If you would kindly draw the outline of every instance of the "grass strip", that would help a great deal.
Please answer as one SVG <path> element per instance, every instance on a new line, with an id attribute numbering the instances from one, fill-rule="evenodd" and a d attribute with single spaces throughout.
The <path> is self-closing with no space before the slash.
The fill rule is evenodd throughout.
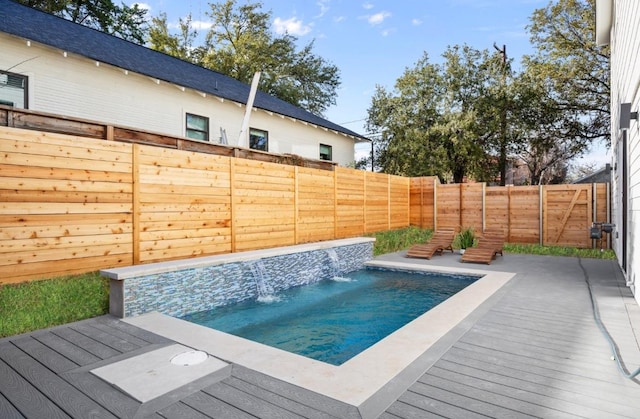
<path id="1" fill-rule="evenodd" d="M 0 338 L 102 315 L 108 313 L 109 301 L 108 280 L 100 276 L 97 271 L 86 274 L 0 286 Z M 374 256 L 401 251 L 417 243 L 424 243 L 433 236 L 433 230 L 409 227 L 402 229 L 377 233 L 369 236 L 377 238 L 374 247 Z M 511 244 L 505 244 L 504 252 L 513 253 L 607 259 L 615 259 L 615 254 L 612 250 L 588 249 L 579 249 L 570 247 Z"/>

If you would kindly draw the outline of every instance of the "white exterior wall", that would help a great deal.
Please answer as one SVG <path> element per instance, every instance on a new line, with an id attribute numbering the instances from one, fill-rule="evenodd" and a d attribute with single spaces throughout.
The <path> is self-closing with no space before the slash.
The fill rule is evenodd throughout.
<path id="1" fill-rule="evenodd" d="M 64 55 L 62 51 L 32 42 L 27 46 L 28 41 L 0 33 L 0 69 L 29 76 L 29 109 L 39 111 L 99 121 L 105 123 L 176 136 L 185 136 L 185 112 L 210 117 L 210 142 L 219 142 L 220 128 L 225 128 L 229 145 L 237 145 L 246 106 L 209 95 L 204 96 L 198 92 L 161 81 L 157 83 L 151 78 L 90 60 L 73 54 Z M 319 144 L 332 145 L 333 161 L 343 166 L 351 164 L 354 160 L 354 139 L 348 136 L 285 117 L 253 109 L 249 127 L 267 131 L 269 138 L 269 152 L 296 154 L 306 158 L 319 159 Z"/>
<path id="2" fill-rule="evenodd" d="M 627 131 L 627 191 L 623 190 L 623 132 L 619 127 L 621 103 L 631 103 L 632 112 L 640 110 L 640 2 L 635 0 L 614 1 L 610 48 L 611 46 L 611 115 L 612 127 L 611 135 L 613 151 L 613 166 L 612 191 L 614 204 L 613 221 L 616 225 L 613 244 L 620 264 L 626 276 L 628 284 L 633 291 L 636 298 L 640 303 L 640 293 L 636 292 L 640 283 L 640 120 L 631 120 L 630 127 Z M 627 235 L 624 234 L 623 217 L 623 200 L 627 200 Z M 627 240 L 626 267 L 623 262 L 623 240 Z"/>

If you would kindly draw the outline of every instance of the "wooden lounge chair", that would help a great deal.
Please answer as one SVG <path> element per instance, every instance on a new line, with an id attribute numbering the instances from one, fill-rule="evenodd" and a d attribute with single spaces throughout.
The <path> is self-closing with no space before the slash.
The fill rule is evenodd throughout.
<path id="1" fill-rule="evenodd" d="M 408 257 L 424 258 L 429 259 L 436 254 L 441 255 L 444 250 L 449 250 L 453 253 L 452 244 L 455 234 L 455 229 L 439 229 L 434 234 L 430 240 L 427 243 L 415 245 L 409 248 L 405 256 Z"/>
<path id="2" fill-rule="evenodd" d="M 462 262 L 473 262 L 490 264 L 491 262 L 498 254 L 503 255 L 504 239 L 504 234 L 502 230 L 498 229 L 487 229 L 479 240 L 477 247 L 467 248 L 461 259 Z"/>

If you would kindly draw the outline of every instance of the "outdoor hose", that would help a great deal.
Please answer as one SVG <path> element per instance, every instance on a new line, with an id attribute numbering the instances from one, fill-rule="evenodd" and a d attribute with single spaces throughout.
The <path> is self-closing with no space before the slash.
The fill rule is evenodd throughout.
<path id="1" fill-rule="evenodd" d="M 595 296 L 593 293 L 588 273 L 582 264 L 582 260 L 579 256 L 578 259 L 579 265 L 583 272 L 585 282 L 586 282 L 590 297 L 593 315 L 595 322 L 607 341 L 611 349 L 613 358 L 616 362 L 617 367 L 619 371 L 624 377 L 633 381 L 638 384 L 640 383 L 635 377 L 640 374 L 640 367 L 632 372 L 628 371 L 623 362 L 617 345 L 606 328 L 601 319 L 599 310 Z"/>

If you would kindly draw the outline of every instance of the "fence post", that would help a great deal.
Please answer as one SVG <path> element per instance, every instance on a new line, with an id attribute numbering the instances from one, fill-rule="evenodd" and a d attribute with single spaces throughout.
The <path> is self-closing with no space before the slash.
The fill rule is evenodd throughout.
<path id="1" fill-rule="evenodd" d="M 433 230 L 436 231 L 437 229 L 437 210 L 438 212 L 437 205 L 437 184 L 436 179 L 438 178 L 434 178 L 433 181 Z"/>
<path id="2" fill-rule="evenodd" d="M 486 182 L 483 182 L 482 185 L 482 230 L 483 234 L 486 229 Z"/>
<path id="3" fill-rule="evenodd" d="M 294 170 L 294 228 L 294 243 L 299 244 L 298 230 L 299 218 L 299 202 L 298 198 L 299 192 L 299 167 L 295 165 Z"/>
<path id="4" fill-rule="evenodd" d="M 542 247 L 544 244 L 544 236 L 543 238 L 544 230 L 543 217 L 544 213 L 543 206 L 543 185 L 539 183 L 539 239 L 539 243 Z"/>
<path id="5" fill-rule="evenodd" d="M 230 220 L 231 218 L 230 227 L 231 251 L 232 253 L 236 252 L 236 218 L 235 214 L 236 208 L 235 185 L 235 157 L 229 157 L 229 173 L 230 179 L 229 183 L 230 187 Z"/>
<path id="6" fill-rule="evenodd" d="M 140 172 L 139 157 L 140 145 L 136 144 L 133 144 L 132 151 L 132 183 L 133 181 L 132 208 L 133 213 L 132 216 L 132 235 L 133 233 L 132 242 L 132 264 L 135 265 L 140 264 L 140 198 Z"/>
<path id="7" fill-rule="evenodd" d="M 596 222 L 598 221 L 597 216 L 597 187 L 596 183 L 592 183 L 592 222 Z M 592 249 L 596 249 L 596 240 L 592 238 Z"/>
<path id="8" fill-rule="evenodd" d="M 338 238 L 338 221 L 337 223 L 338 215 L 338 168 L 335 168 L 333 172 L 334 188 L 334 213 L 333 222 L 334 226 L 333 231 L 334 231 L 333 236 L 334 240 Z"/>

